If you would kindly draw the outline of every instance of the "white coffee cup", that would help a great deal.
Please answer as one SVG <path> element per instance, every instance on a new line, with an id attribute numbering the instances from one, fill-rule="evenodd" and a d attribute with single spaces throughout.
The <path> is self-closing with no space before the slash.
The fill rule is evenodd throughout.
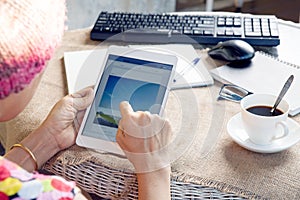
<path id="1" fill-rule="evenodd" d="M 260 145 L 266 145 L 270 144 L 276 140 L 279 140 L 285 137 L 289 134 L 289 129 L 286 122 L 288 117 L 289 105 L 285 100 L 281 101 L 277 108 L 283 113 L 276 116 L 264 116 L 259 114 L 255 114 L 249 111 L 249 108 L 260 106 L 272 108 L 275 102 L 277 97 L 273 95 L 265 94 L 252 94 L 243 98 L 240 104 L 242 109 L 241 114 L 242 118 L 243 126 L 248 135 L 250 140 L 254 143 Z"/>

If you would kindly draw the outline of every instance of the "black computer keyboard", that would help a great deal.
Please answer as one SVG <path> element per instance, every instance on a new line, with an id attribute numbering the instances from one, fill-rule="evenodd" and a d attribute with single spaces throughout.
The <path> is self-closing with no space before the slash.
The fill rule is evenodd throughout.
<path id="1" fill-rule="evenodd" d="M 131 42 L 146 43 L 190 43 L 194 41 L 201 44 L 216 44 L 221 41 L 232 39 L 241 39 L 252 45 L 267 46 L 276 46 L 280 43 L 277 18 L 272 15 L 255 15 L 231 13 L 224 14 L 216 13 L 207 14 L 207 13 L 182 15 L 180 13 L 160 14 L 124 13 L 120 12 L 101 12 L 91 31 L 90 38 L 93 40 L 105 40 L 107 39 Z"/>

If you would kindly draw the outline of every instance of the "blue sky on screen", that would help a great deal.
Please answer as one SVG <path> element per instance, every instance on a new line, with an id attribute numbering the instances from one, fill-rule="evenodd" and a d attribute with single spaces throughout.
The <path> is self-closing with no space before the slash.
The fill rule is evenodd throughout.
<path id="1" fill-rule="evenodd" d="M 156 103 L 158 93 L 160 86 L 159 84 L 149 83 L 141 81 L 120 77 L 110 75 L 107 82 L 102 98 L 99 104 L 99 107 L 109 108 L 113 110 L 118 110 L 120 102 L 125 100 L 129 102 L 132 106 L 134 111 L 148 111 L 150 107 Z"/>

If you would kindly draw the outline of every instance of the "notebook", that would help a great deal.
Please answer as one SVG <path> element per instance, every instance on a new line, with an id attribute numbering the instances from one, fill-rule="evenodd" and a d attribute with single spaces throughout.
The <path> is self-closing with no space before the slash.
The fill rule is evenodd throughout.
<path id="1" fill-rule="evenodd" d="M 174 76 L 174 80 L 171 85 L 171 89 L 178 89 L 194 87 L 198 87 L 212 85 L 214 81 L 208 70 L 207 70 L 199 56 L 192 45 L 180 44 L 169 44 L 165 45 L 142 45 L 131 45 L 130 48 L 141 48 L 145 50 L 152 51 L 156 51 L 164 53 L 170 52 L 176 54 L 178 58 L 176 69 L 176 75 Z M 94 85 L 98 77 L 107 48 L 102 49 L 65 52 L 64 55 L 64 61 L 66 72 L 66 76 L 68 85 L 68 89 L 69 93 L 72 93 L 90 85 Z"/>
<path id="2" fill-rule="evenodd" d="M 290 75 L 294 74 L 294 80 L 290 88 L 287 92 L 284 98 L 290 105 L 290 111 L 289 113 L 292 117 L 300 112 L 300 66 L 293 64 L 291 64 L 259 51 L 255 53 L 255 55 L 249 67 L 243 68 L 233 68 L 226 65 L 210 70 L 211 74 L 215 80 L 225 83 L 231 83 L 239 86 L 246 89 L 251 92 L 256 93 L 266 93 L 276 95 L 278 95 L 285 82 Z"/>

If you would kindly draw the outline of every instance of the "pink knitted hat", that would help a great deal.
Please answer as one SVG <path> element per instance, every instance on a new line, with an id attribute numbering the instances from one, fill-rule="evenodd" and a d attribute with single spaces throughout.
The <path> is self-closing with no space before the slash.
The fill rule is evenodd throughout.
<path id="1" fill-rule="evenodd" d="M 60 43 L 65 27 L 66 11 L 65 0 L 0 0 L 0 76 L 0 100 L 8 96 L 12 93 L 17 93 L 26 87 L 32 80 L 35 76 L 43 70 L 47 62 L 52 56 L 56 47 Z"/>

